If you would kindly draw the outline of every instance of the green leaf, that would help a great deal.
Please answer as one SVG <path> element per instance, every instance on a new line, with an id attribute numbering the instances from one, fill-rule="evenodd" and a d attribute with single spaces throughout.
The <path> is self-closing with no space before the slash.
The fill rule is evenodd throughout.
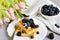
<path id="1" fill-rule="evenodd" d="M 0 12 L 0 20 L 2 20 L 2 14 Z"/>
<path id="2" fill-rule="evenodd" d="M 0 11 L 2 9 L 6 9 L 4 6 L 0 4 Z"/>
<path id="3" fill-rule="evenodd" d="M 7 11 L 1 10 L 0 9 L 0 13 L 1 13 L 3 17 L 6 17 L 11 18 L 7 15 Z"/>
<path id="4" fill-rule="evenodd" d="M 24 17 L 20 11 L 18 9 L 17 12 L 19 14 L 20 18 L 23 18 Z"/>

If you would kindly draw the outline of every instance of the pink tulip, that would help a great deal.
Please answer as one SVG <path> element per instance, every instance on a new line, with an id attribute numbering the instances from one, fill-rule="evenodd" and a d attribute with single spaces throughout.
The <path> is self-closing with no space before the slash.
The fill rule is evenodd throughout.
<path id="1" fill-rule="evenodd" d="M 25 3 L 24 2 L 20 2 L 20 8 L 25 8 Z"/>
<path id="2" fill-rule="evenodd" d="M 24 12 L 24 9 L 20 9 L 21 12 Z"/>
<path id="3" fill-rule="evenodd" d="M 24 2 L 20 2 L 19 8 L 20 6 L 20 11 L 22 11 L 22 13 L 25 9 L 25 3 Z"/>
<path id="4" fill-rule="evenodd" d="M 18 11 L 19 10 L 19 6 L 16 4 L 15 3 L 15 7 Z"/>
<path id="5" fill-rule="evenodd" d="M 9 13 L 14 13 L 14 9 L 12 8 L 10 8 L 9 11 Z"/>
<path id="6" fill-rule="evenodd" d="M 0 26 L 4 25 L 3 24 L 2 20 L 0 20 Z"/>
<path id="7" fill-rule="evenodd" d="M 4 18 L 5 23 L 6 22 L 10 22 L 9 18 L 5 17 Z"/>
<path id="8" fill-rule="evenodd" d="M 16 18 L 14 14 L 10 14 L 12 20 L 15 20 Z"/>
<path id="9" fill-rule="evenodd" d="M 12 8 L 10 8 L 9 11 L 10 16 L 12 20 L 15 20 L 14 9 Z"/>

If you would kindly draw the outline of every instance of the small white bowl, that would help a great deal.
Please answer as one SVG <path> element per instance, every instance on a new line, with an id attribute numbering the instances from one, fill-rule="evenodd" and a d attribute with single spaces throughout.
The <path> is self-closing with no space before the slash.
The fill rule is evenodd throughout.
<path id="1" fill-rule="evenodd" d="M 60 16 L 60 12 L 58 15 L 52 16 L 45 15 L 41 13 L 41 9 L 40 7 L 39 12 L 44 18 L 48 19 L 52 19 L 57 17 Z"/>

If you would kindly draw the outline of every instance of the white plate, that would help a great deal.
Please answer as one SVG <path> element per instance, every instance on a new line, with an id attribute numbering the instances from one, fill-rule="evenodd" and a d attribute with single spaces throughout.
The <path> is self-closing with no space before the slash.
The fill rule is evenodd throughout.
<path id="1" fill-rule="evenodd" d="M 20 37 L 16 36 L 16 32 L 13 39 L 14 40 L 42 40 L 46 37 L 47 33 L 47 29 L 43 23 L 34 18 L 31 19 L 33 19 L 35 23 L 39 25 L 39 35 L 38 35 L 33 39 L 28 38 L 30 37 Z M 8 35 L 11 37 L 14 31 L 14 27 L 17 22 L 16 20 L 11 23 L 9 25 L 7 29 Z"/>

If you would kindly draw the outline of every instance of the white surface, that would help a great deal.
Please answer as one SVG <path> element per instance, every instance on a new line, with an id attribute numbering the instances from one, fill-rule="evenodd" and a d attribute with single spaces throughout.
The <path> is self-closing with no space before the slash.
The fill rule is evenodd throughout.
<path id="1" fill-rule="evenodd" d="M 6 29 L 6 25 L 4 25 L 0 30 L 0 40 L 5 40 L 9 40 L 9 37 L 7 36 Z M 55 39 L 53 40 L 60 40 L 60 36 L 56 35 L 55 34 Z M 60 1 L 60 0 L 51 0 L 54 2 L 59 5 Z M 42 2 L 41 3 L 40 5 L 44 3 L 43 2 L 45 3 L 46 2 L 48 1 L 44 1 Z M 32 7 L 31 6 L 32 10 L 36 10 L 34 9 L 36 8 Z M 58 20 L 59 18 L 58 16 L 57 20 L 60 21 Z M 36 13 L 34 12 L 32 11 L 32 13 Z M 44 40 L 48 40 L 50 39 L 46 39 Z M 30 10 L 29 14 L 31 12 Z M 60 22 L 58 22 L 59 23 L 60 25 Z M 33 1 L 34 0 L 32 0 L 32 1 Z M 48 3 L 47 2 L 47 4 L 48 4 Z M 8 39 L 7 39 L 7 38 L 8 38 Z"/>
<path id="2" fill-rule="evenodd" d="M 60 0 L 50 0 L 53 2 L 60 7 Z"/>
<path id="3" fill-rule="evenodd" d="M 33 1 L 29 0 L 26 0 L 29 6 L 33 6 L 37 3 L 35 2 L 38 2 L 38 0 L 31 0 Z"/>
<path id="4" fill-rule="evenodd" d="M 28 1 L 32 4 L 31 5 L 29 11 L 24 14 L 26 14 L 31 16 L 32 15 L 37 12 L 40 6 L 39 3 L 40 5 L 40 0 L 35 0 L 37 1 L 33 0 L 32 1 L 32 3 L 30 2 L 31 0 Z M 34 1 L 35 1 L 35 2 L 34 3 Z"/>
<path id="5" fill-rule="evenodd" d="M 0 27 L 0 40 L 9 40 L 9 38 L 7 34 L 6 28 L 7 28 L 5 24 L 1 29 Z"/>

